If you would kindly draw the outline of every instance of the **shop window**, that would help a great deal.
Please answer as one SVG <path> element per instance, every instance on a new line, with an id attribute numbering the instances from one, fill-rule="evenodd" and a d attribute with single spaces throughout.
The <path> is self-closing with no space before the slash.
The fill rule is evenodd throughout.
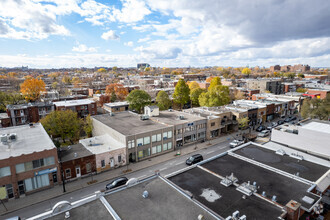
<path id="1" fill-rule="evenodd" d="M 101 160 L 101 167 L 104 168 L 105 166 L 105 160 Z"/>

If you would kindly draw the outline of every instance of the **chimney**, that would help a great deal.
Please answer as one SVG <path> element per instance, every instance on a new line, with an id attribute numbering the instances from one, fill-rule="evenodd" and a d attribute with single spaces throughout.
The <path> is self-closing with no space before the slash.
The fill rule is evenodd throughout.
<path id="1" fill-rule="evenodd" d="M 287 214 L 286 219 L 291 220 L 298 220 L 303 213 L 300 209 L 301 209 L 301 204 L 293 200 L 292 200 L 286 204 L 285 208 L 287 212 Z"/>

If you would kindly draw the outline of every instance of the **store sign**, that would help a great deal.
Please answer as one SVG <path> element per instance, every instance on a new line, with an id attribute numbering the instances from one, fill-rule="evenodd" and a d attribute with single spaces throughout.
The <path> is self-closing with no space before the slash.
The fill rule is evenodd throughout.
<path id="1" fill-rule="evenodd" d="M 43 170 L 36 172 L 35 171 L 35 176 L 38 176 L 50 173 L 56 172 L 57 171 L 57 167 L 54 167 L 54 168 Z"/>

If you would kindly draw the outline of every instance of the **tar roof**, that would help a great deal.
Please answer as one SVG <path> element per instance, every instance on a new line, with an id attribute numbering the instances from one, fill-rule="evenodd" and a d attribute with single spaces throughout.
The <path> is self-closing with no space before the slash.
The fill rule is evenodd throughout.
<path id="1" fill-rule="evenodd" d="M 93 115 L 93 119 L 97 120 L 100 122 L 125 135 L 134 135 L 136 134 L 148 132 L 160 129 L 167 128 L 168 126 L 155 122 L 151 120 L 141 120 L 139 115 L 129 112 L 119 112 L 121 113 L 116 113 L 112 116 L 109 114 L 105 114 L 94 116 Z"/>
<path id="2" fill-rule="evenodd" d="M 305 160 L 298 160 L 287 155 L 282 156 L 271 150 L 266 149 L 252 144 L 249 145 L 234 152 L 235 153 L 254 160 L 284 171 L 290 173 L 294 175 L 299 173 L 299 176 L 311 181 L 316 181 L 330 169 L 324 166 L 319 165 Z"/>
<path id="3" fill-rule="evenodd" d="M 61 147 L 61 158 L 62 162 L 69 161 L 74 159 L 81 158 L 93 155 L 90 151 L 85 148 L 81 143 L 77 143 L 79 144 L 72 145 L 65 147 Z"/>
<path id="4" fill-rule="evenodd" d="M 35 152 L 40 152 L 46 150 L 50 150 L 56 148 L 52 141 L 46 132 L 41 124 L 37 123 L 31 127 L 28 125 L 17 126 L 5 128 L 0 129 L 0 136 L 4 134 L 16 134 L 17 136 L 16 141 L 10 141 L 6 144 L 0 142 L 0 159 L 5 159 L 11 157 L 15 157 L 19 156 L 23 154 L 31 154 Z"/>
<path id="5" fill-rule="evenodd" d="M 227 155 L 211 161 L 202 165 L 205 168 L 215 173 L 224 177 L 228 176 L 232 173 L 238 178 L 239 184 L 250 181 L 251 183 L 256 182 L 258 187 L 257 191 L 260 195 L 264 190 L 266 193 L 266 197 L 271 199 L 273 195 L 277 196 L 277 202 L 283 206 L 284 206 L 292 199 L 302 204 L 303 207 L 310 209 L 315 202 L 319 199 L 319 197 L 306 191 L 312 186 L 302 182 L 295 179 L 291 176 L 291 177 L 286 176 L 257 165 L 235 157 L 233 156 Z M 305 195 L 315 200 L 314 201 L 313 204 L 309 204 L 303 201 L 302 199 Z"/>
<path id="6" fill-rule="evenodd" d="M 109 220 L 113 219 L 113 218 L 106 208 L 102 203 L 100 200 L 94 200 L 94 201 L 84 204 L 75 208 L 69 210 L 70 216 L 69 220 L 70 219 L 105 219 Z M 45 219 L 56 220 L 61 220 L 65 219 L 65 212 L 60 214 Z"/>
<path id="7" fill-rule="evenodd" d="M 104 197 L 114 209 L 121 219 L 148 219 L 152 220 L 157 219 L 196 219 L 201 214 L 207 219 L 215 219 L 211 214 L 200 207 L 175 189 L 159 177 L 157 177 L 120 191 L 112 193 Z M 148 198 L 144 199 L 141 194 L 147 190 L 149 194 Z"/>
<path id="8" fill-rule="evenodd" d="M 232 215 L 232 213 L 238 210 L 241 215 L 246 215 L 247 219 L 263 219 L 267 215 L 268 219 L 275 219 L 281 215 L 283 210 L 254 196 L 252 196 L 243 198 L 243 194 L 237 191 L 234 186 L 226 187 L 220 184 L 221 179 L 199 168 L 194 168 L 185 172 L 169 178 L 174 183 L 184 190 L 189 191 L 193 196 L 197 200 L 224 218 Z"/>
<path id="9" fill-rule="evenodd" d="M 198 116 L 184 112 L 174 111 L 161 111 L 160 113 L 159 111 L 159 116 L 153 117 L 152 118 L 152 119 L 168 125 L 176 125 L 183 124 L 187 123 L 202 120 L 206 120 L 202 117 Z M 178 118 L 183 115 L 183 119 Z"/>

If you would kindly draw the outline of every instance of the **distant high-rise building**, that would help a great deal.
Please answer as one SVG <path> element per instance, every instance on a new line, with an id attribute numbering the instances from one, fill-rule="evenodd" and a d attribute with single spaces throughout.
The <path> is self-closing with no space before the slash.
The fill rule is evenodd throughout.
<path id="1" fill-rule="evenodd" d="M 150 64 L 146 63 L 138 63 L 137 66 L 138 71 L 139 70 L 143 70 L 147 67 L 150 67 Z"/>

